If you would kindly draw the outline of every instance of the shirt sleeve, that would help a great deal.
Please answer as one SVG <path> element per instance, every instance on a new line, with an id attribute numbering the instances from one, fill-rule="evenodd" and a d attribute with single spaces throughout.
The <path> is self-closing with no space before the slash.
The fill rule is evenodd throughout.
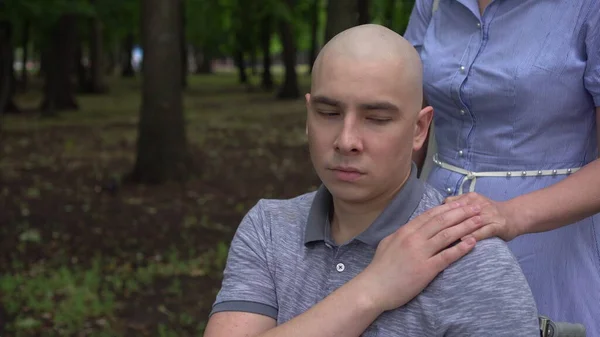
<path id="1" fill-rule="evenodd" d="M 448 268 L 442 273 L 437 288 L 439 301 L 435 319 L 439 335 L 451 337 L 490 336 L 540 336 L 537 308 L 532 293 L 525 277 L 518 263 L 503 241 L 496 238 L 492 238 L 478 242 L 476 247 L 467 255 Z"/>
<path id="2" fill-rule="evenodd" d="M 587 53 L 587 62 L 584 77 L 585 88 L 591 93 L 596 107 L 600 107 L 600 1 L 589 1 L 591 8 L 586 12 L 591 14 L 586 22 L 586 33 L 585 46 Z"/>
<path id="3" fill-rule="evenodd" d="M 433 0 L 416 0 L 411 12 L 407 28 L 403 37 L 409 42 L 420 52 L 432 15 Z"/>
<path id="4" fill-rule="evenodd" d="M 249 312 L 268 316 L 276 320 L 278 312 L 275 284 L 271 270 L 271 260 L 269 252 L 271 247 L 270 230 L 270 224 L 259 202 L 245 215 L 232 240 L 223 274 L 222 286 L 218 293 L 210 315 L 218 312 L 229 311 Z"/>

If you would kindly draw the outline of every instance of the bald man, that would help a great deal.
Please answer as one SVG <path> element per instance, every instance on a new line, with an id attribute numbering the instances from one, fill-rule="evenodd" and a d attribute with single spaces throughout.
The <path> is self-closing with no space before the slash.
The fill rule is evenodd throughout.
<path id="1" fill-rule="evenodd" d="M 466 233 L 480 226 L 479 209 L 455 203 L 441 205 L 444 196 L 418 179 L 411 154 L 423 145 L 432 116 L 431 107 L 421 109 L 421 65 L 417 52 L 401 37 L 383 26 L 363 25 L 346 30 L 335 37 L 322 49 L 314 65 L 311 93 L 306 95 L 307 117 L 306 127 L 311 160 L 322 184 L 316 191 L 285 200 L 260 200 L 244 217 L 231 244 L 221 289 L 216 298 L 205 333 L 205 337 L 348 336 L 539 336 L 537 314 L 532 295 L 520 268 L 502 240 L 490 239 L 475 243 Z"/>

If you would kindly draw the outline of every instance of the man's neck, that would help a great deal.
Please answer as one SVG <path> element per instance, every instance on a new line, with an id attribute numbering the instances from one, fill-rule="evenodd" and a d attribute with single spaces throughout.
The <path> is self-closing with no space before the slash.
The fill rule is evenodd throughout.
<path id="1" fill-rule="evenodd" d="M 383 211 L 406 183 L 410 175 L 410 171 L 407 176 L 401 184 L 395 189 L 380 195 L 366 202 L 357 203 L 347 202 L 333 197 L 333 216 L 331 220 L 331 238 L 338 244 L 342 244 L 347 242 L 367 229 Z"/>

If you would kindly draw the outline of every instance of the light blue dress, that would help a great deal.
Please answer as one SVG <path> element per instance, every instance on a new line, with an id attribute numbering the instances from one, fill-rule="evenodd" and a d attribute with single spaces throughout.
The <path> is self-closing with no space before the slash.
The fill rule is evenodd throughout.
<path id="1" fill-rule="evenodd" d="M 440 0 L 436 11 L 432 14 L 433 0 L 417 0 L 405 36 L 420 52 L 424 66 L 425 97 L 434 108 L 434 122 L 440 161 L 472 171 L 535 171 L 581 167 L 597 158 L 596 107 L 600 106 L 600 0 L 494 0 L 480 17 L 477 0 Z M 549 316 L 554 320 L 584 323 L 591 337 L 600 337 L 600 214 L 550 232 L 520 236 L 509 243 L 532 288 L 540 314 Z M 546 187 L 564 179 L 567 175 L 545 176 L 513 176 L 477 178 L 475 191 L 494 200 L 502 201 Z M 434 166 L 427 181 L 448 195 L 456 195 L 465 175 Z"/>

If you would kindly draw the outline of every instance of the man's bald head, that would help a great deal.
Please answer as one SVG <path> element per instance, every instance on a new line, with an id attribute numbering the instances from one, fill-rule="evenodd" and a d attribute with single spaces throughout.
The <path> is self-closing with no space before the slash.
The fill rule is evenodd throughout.
<path id="1" fill-rule="evenodd" d="M 422 102 L 422 66 L 419 55 L 413 46 L 401 36 L 395 32 L 383 26 L 374 24 L 366 24 L 347 29 L 333 37 L 321 50 L 314 63 L 313 70 L 311 92 L 318 86 L 324 68 L 343 60 L 358 64 L 365 63 L 377 63 L 389 69 L 389 76 L 393 76 L 401 86 L 403 91 L 413 97 L 419 108 Z"/>

